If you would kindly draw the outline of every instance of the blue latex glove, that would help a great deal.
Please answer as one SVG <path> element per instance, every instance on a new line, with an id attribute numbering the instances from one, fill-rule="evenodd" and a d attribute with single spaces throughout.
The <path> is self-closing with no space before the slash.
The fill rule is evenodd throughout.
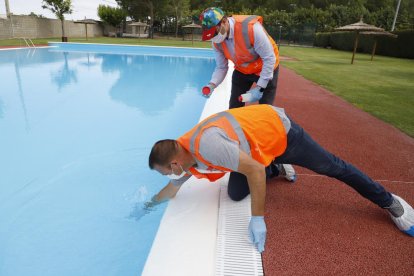
<path id="1" fill-rule="evenodd" d="M 265 243 L 266 239 L 266 235 L 267 231 L 265 222 L 263 216 L 252 216 L 250 222 L 248 230 L 249 230 L 249 234 L 250 240 L 257 248 L 261 254 L 264 250 Z"/>
<path id="2" fill-rule="evenodd" d="M 243 102 L 254 102 L 258 101 L 262 98 L 263 94 L 263 92 L 260 92 L 261 87 L 259 86 L 255 86 L 255 87 L 251 89 L 244 94 L 242 94 L 239 98 L 240 101 Z"/>
<path id="3" fill-rule="evenodd" d="M 209 84 L 203 87 L 202 90 L 202 95 L 207 98 L 209 98 L 214 90 L 215 88 L 215 86 L 210 83 Z"/>

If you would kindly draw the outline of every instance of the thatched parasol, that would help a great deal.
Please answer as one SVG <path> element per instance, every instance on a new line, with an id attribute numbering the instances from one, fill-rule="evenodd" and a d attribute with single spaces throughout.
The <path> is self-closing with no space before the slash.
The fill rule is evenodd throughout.
<path id="1" fill-rule="evenodd" d="M 364 31 L 365 32 L 361 32 L 361 34 L 368 35 L 372 35 L 374 38 L 374 43 L 371 55 L 371 61 L 372 61 L 375 54 L 377 44 L 377 40 L 378 36 L 388 36 L 393 38 L 397 38 L 398 36 L 389 32 L 385 31 L 380 32 Z"/>
<path id="2" fill-rule="evenodd" d="M 86 40 L 88 40 L 87 25 L 90 24 L 96 24 L 98 23 L 94 20 L 92 19 L 88 19 L 84 18 L 86 19 L 75 21 L 73 22 L 76 23 L 84 24 L 85 26 Z"/>
<path id="3" fill-rule="evenodd" d="M 355 54 L 358 44 L 359 33 L 362 32 L 384 32 L 386 31 L 382 28 L 381 28 L 371 25 L 364 23 L 361 18 L 359 22 L 337 28 L 334 30 L 341 31 L 354 31 L 356 32 L 356 36 L 354 44 L 354 48 L 352 57 L 351 64 L 353 64 Z"/>
<path id="4" fill-rule="evenodd" d="M 182 28 L 191 29 L 192 39 L 192 45 L 194 45 L 194 30 L 198 28 L 203 28 L 200 25 L 196 24 L 193 22 L 191 24 L 183 26 Z"/>
<path id="5" fill-rule="evenodd" d="M 138 21 L 139 22 L 134 22 L 129 24 L 129 26 L 132 26 L 133 30 L 132 29 L 133 34 L 136 34 L 136 27 L 138 27 L 138 40 L 140 39 L 141 33 L 140 31 L 141 27 L 145 27 L 144 28 L 149 26 L 148 24 Z M 144 30 L 145 32 L 145 29 Z"/>

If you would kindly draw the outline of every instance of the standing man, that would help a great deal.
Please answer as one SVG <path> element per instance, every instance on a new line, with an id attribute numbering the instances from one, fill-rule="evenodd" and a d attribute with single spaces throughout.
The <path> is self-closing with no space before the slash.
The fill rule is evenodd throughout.
<path id="1" fill-rule="evenodd" d="M 211 80 L 207 86 L 203 87 L 203 95 L 209 97 L 214 90 L 224 79 L 228 70 L 228 59 L 234 63 L 235 67 L 232 77 L 232 87 L 229 108 L 243 107 L 246 104 L 238 99 L 244 93 L 251 94 L 252 98 L 249 102 L 254 102 L 259 101 L 260 104 L 273 104 L 275 98 L 276 92 L 279 69 L 279 56 L 278 47 L 273 39 L 267 34 L 266 30 L 262 27 L 263 20 L 261 16 L 235 15 L 227 17 L 221 9 L 212 7 L 207 9 L 201 13 L 200 18 L 203 30 L 202 35 L 202 41 L 210 40 L 212 41 L 216 64 Z M 255 82 L 256 86 L 252 87 Z"/>
<path id="2" fill-rule="evenodd" d="M 198 178 L 206 178 L 213 182 L 223 176 L 225 172 L 238 171 L 243 177 L 239 181 L 237 190 L 228 190 L 229 197 L 234 200 L 240 200 L 251 193 L 251 207 L 252 215 L 248 230 L 252 241 L 257 247 L 260 252 L 264 251 L 267 230 L 264 218 L 265 209 L 266 187 L 265 167 L 274 162 L 295 164 L 309 169 L 322 175 L 332 177 L 345 183 L 361 195 L 380 207 L 387 210 L 391 218 L 399 229 L 409 235 L 414 237 L 414 209 L 400 197 L 392 194 L 357 168 L 325 150 L 310 137 L 304 130 L 286 115 L 283 109 L 268 105 L 253 105 L 246 107 L 232 109 L 212 115 L 198 124 L 188 132 L 176 140 L 163 140 L 156 142 L 151 151 L 149 158 L 149 167 L 172 179 L 153 199 L 154 204 L 175 196 L 182 184 L 192 175 Z"/>
<path id="3" fill-rule="evenodd" d="M 200 20 L 202 23 L 202 41 L 211 40 L 215 56 L 216 66 L 209 84 L 203 87 L 202 93 L 205 97 L 209 97 L 217 86 L 223 82 L 228 70 L 228 59 L 234 63 L 235 69 L 232 76 L 232 83 L 231 94 L 229 104 L 230 109 L 244 106 L 246 102 L 259 102 L 259 104 L 267 104 L 272 105 L 276 95 L 277 83 L 279 71 L 279 56 L 278 47 L 272 37 L 268 35 L 262 24 L 263 20 L 261 16 L 249 15 L 235 15 L 227 17 L 221 9 L 213 7 L 203 11 L 200 16 Z M 283 175 L 288 181 L 295 182 L 296 176 L 293 166 L 286 164 L 273 164 L 266 169 L 267 176 L 272 177 L 279 174 Z M 232 183 L 233 173 L 229 181 Z"/>

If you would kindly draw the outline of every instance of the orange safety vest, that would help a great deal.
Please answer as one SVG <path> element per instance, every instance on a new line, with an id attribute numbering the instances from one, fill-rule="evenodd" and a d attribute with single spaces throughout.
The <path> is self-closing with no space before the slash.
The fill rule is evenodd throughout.
<path id="1" fill-rule="evenodd" d="M 223 176 L 225 172 L 231 171 L 230 169 L 213 164 L 203 158 L 199 152 L 200 140 L 204 130 L 210 127 L 220 127 L 227 135 L 231 139 L 238 142 L 241 150 L 263 165 L 267 166 L 273 161 L 275 157 L 282 155 L 286 149 L 287 145 L 287 137 L 285 129 L 281 120 L 276 111 L 269 105 L 251 105 L 246 107 L 232 109 L 212 115 L 201 122 L 184 135 L 177 139 L 178 143 L 188 151 L 198 160 L 208 166 L 208 170 L 215 169 L 223 172 L 215 173 L 205 173 L 199 172 L 195 167 L 189 170 L 196 178 L 206 178 L 211 181 L 215 181 Z"/>
<path id="2" fill-rule="evenodd" d="M 261 16 L 249 15 L 234 15 L 231 17 L 235 19 L 234 30 L 234 56 L 232 56 L 225 42 L 220 43 L 218 44 L 214 43 L 214 46 L 218 49 L 223 52 L 226 58 L 233 61 L 236 70 L 244 74 L 254 74 L 259 75 L 262 70 L 263 62 L 260 56 L 254 51 L 254 30 L 253 25 L 257 22 L 263 24 L 263 20 Z M 273 47 L 276 60 L 274 67 L 275 70 L 279 64 L 279 57 L 278 46 L 270 35 L 267 35 Z"/>

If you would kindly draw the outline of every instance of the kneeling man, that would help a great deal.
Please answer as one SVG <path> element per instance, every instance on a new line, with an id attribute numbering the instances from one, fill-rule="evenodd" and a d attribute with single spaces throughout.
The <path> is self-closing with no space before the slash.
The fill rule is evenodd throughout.
<path id="1" fill-rule="evenodd" d="M 401 198 L 389 192 L 383 187 L 352 165 L 327 151 L 317 143 L 297 124 L 286 115 L 283 109 L 267 105 L 254 105 L 232 109 L 212 115 L 198 124 L 188 132 L 176 140 L 163 140 L 156 142 L 151 151 L 149 158 L 149 167 L 172 179 L 153 199 L 156 203 L 175 196 L 181 185 L 192 175 L 198 178 L 206 178 L 212 181 L 219 179 L 227 172 L 232 172 L 228 186 L 228 195 L 234 200 L 240 200 L 251 193 L 251 207 L 252 215 L 248 230 L 251 239 L 260 252 L 264 251 L 266 235 L 266 225 L 264 220 L 266 185 L 266 173 L 273 164 L 292 164 L 304 167 L 320 174 L 335 178 L 347 184 L 368 200 L 389 212 L 391 218 L 400 230 L 414 237 L 414 209 Z"/>

